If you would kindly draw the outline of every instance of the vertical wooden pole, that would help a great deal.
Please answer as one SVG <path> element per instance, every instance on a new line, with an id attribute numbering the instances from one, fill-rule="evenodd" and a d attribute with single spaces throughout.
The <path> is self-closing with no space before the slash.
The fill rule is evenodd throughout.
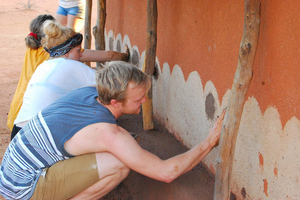
<path id="1" fill-rule="evenodd" d="M 147 31 L 146 52 L 146 56 L 143 68 L 143 71 L 147 74 L 151 76 L 152 76 L 154 72 L 156 56 L 157 34 L 157 18 L 158 14 L 157 9 L 157 1 L 155 0 L 148 0 L 147 3 Z M 143 115 L 143 126 L 144 130 L 150 130 L 154 128 L 153 110 L 152 103 L 152 88 L 148 91 L 147 98 L 147 102 L 146 102 L 142 105 Z"/>
<path id="2" fill-rule="evenodd" d="M 85 22 L 84 29 L 84 49 L 91 49 L 91 21 L 92 5 L 92 0 L 86 0 L 85 15 L 85 19 L 84 24 Z M 85 62 L 86 65 L 91 66 L 90 62 Z"/>
<path id="3" fill-rule="evenodd" d="M 106 19 L 106 0 L 97 0 L 97 17 L 96 26 L 93 27 L 93 32 L 95 39 L 95 49 L 98 50 L 105 50 L 105 36 L 104 32 Z M 101 67 L 101 63 L 97 62 L 97 68 Z"/>
<path id="4" fill-rule="evenodd" d="M 225 119 L 222 130 L 220 141 L 220 152 L 217 161 L 217 165 L 215 183 L 214 200 L 230 200 L 231 179 L 232 169 L 234 158 L 235 148 L 238 130 L 248 89 L 252 78 L 253 70 L 253 65 L 258 42 L 260 21 L 260 8 L 261 0 L 245 0 L 244 34 L 240 46 L 237 69 L 232 86 Z"/>

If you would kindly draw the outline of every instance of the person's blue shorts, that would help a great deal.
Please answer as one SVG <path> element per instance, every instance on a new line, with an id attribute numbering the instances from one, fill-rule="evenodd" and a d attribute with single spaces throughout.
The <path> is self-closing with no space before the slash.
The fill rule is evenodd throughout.
<path id="1" fill-rule="evenodd" d="M 57 14 L 64 15 L 64 16 L 71 15 L 79 17 L 77 18 L 82 18 L 83 20 L 83 15 L 84 13 L 82 8 L 78 6 L 70 8 L 64 8 L 60 6 L 59 5 L 57 12 Z"/>

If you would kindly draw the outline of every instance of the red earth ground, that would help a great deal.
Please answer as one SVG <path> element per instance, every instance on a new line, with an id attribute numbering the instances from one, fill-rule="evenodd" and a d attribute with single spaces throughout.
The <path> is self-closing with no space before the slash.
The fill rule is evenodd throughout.
<path id="1" fill-rule="evenodd" d="M 0 64 L 0 81 L 0 86 L 1 90 L 0 95 L 0 159 L 1 161 L 5 150 L 10 140 L 10 132 L 6 125 L 7 115 L 9 108 L 21 71 L 24 53 L 26 49 L 24 39 L 29 32 L 29 25 L 31 20 L 40 14 L 50 14 L 54 15 L 59 1 L 41 0 L 32 1 L 26 0 L 10 0 L 8 1 L 1 1 L 0 8 Z M 198 165 L 197 167 L 169 184 L 164 183 L 150 179 L 134 172 L 131 172 L 127 179 L 116 188 L 102 199 L 133 199 L 142 200 L 147 199 L 151 200 L 174 199 L 184 199 L 193 200 L 191 199 L 211 200 L 213 197 L 214 178 L 202 165 Z M 166 159 L 177 154 L 184 152 L 188 149 L 182 145 L 159 124 L 155 124 L 155 130 L 149 131 L 143 131 L 141 114 L 136 116 L 125 116 L 119 119 L 119 124 L 132 133 L 137 135 L 140 145 L 163 159 Z M 5 199 L 0 196 L 0 200 Z M 31 6 L 30 10 L 27 6 Z M 96 1 L 94 0 L 93 6 Z"/>

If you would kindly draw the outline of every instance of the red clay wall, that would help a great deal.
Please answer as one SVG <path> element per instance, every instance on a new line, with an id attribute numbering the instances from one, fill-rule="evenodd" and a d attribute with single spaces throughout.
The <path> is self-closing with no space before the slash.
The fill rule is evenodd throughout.
<path id="1" fill-rule="evenodd" d="M 239 129 L 235 151 L 231 185 L 232 191 L 238 199 L 299 199 L 300 193 L 299 171 L 300 167 L 300 118 L 299 114 L 300 102 L 299 75 L 300 69 L 299 52 L 300 40 L 297 36 L 300 31 L 299 0 L 261 0 L 261 22 L 258 46 L 253 71 L 253 77 L 245 104 Z M 153 111 L 155 119 L 162 124 L 188 147 L 192 147 L 198 142 L 204 139 L 213 122 L 220 113 L 222 109 L 226 107 L 237 65 L 240 43 L 243 35 L 244 17 L 244 0 L 208 0 L 178 1 L 158 1 L 157 61 L 160 70 L 158 79 L 153 80 Z M 116 37 L 115 44 L 120 45 L 120 37 L 124 38 L 125 42 L 139 51 L 143 60 L 146 42 L 147 0 L 129 0 L 123 1 L 109 0 L 107 4 L 107 18 L 106 31 L 111 42 Z M 214 172 L 216 165 L 216 159 L 219 151 L 217 146 L 202 162 Z"/>
<path id="2" fill-rule="evenodd" d="M 239 46 L 243 35 L 244 15 L 244 1 L 238 0 L 227 1 L 219 0 L 199 0 L 183 1 L 178 0 L 174 1 L 158 1 L 158 26 L 157 53 L 160 63 L 167 62 L 172 70 L 176 63 L 180 66 L 186 80 L 191 71 L 197 71 L 200 75 L 204 85 L 209 79 L 214 83 L 220 97 L 231 87 L 237 64 Z M 300 20 L 299 11 L 300 1 L 296 0 L 285 1 L 277 0 L 263 0 L 261 7 L 261 24 L 258 48 L 255 61 L 254 74 L 248 95 L 256 98 L 263 113 L 270 106 L 276 107 L 280 114 L 283 125 L 294 116 L 299 117 L 300 102 L 299 75 L 300 69 L 299 52 L 300 40 L 298 36 Z M 107 16 L 106 31 L 112 30 L 115 34 L 128 35 L 132 45 L 136 45 L 143 52 L 145 48 L 146 40 L 147 0 L 128 0 L 124 1 L 110 0 L 107 4 Z"/>

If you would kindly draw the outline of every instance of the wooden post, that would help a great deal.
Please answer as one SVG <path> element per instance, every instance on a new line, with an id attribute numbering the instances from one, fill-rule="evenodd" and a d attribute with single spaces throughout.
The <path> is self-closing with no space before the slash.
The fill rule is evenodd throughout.
<path id="1" fill-rule="evenodd" d="M 145 63 L 144 61 L 143 71 L 147 74 L 151 76 L 152 76 L 154 72 L 156 56 L 157 34 L 157 18 L 158 14 L 157 9 L 157 1 L 155 0 L 148 0 L 147 3 L 147 33 L 146 50 Z M 152 97 L 152 88 L 151 88 L 146 96 L 147 96 L 147 101 L 142 105 L 143 115 L 143 126 L 144 130 L 150 130 L 154 128 L 153 116 Z"/>
<path id="2" fill-rule="evenodd" d="M 240 46 L 238 63 L 231 91 L 226 114 L 222 130 L 220 141 L 220 151 L 217 160 L 217 165 L 215 183 L 214 200 L 230 200 L 231 179 L 232 169 L 234 158 L 236 140 L 247 92 L 251 81 L 253 72 L 253 65 L 259 36 L 260 14 L 260 8 L 261 0 L 245 0 L 244 34 Z"/>
<path id="3" fill-rule="evenodd" d="M 93 32 L 95 39 L 95 49 L 98 50 L 105 50 L 105 36 L 104 32 L 106 19 L 106 0 L 97 0 L 97 9 L 98 7 L 97 13 L 97 17 L 96 26 L 93 27 Z M 101 67 L 101 63 L 97 62 L 97 68 Z"/>
<path id="4" fill-rule="evenodd" d="M 85 15 L 85 19 L 84 24 L 85 22 L 84 29 L 84 49 L 91 49 L 91 21 L 92 5 L 92 0 L 86 0 Z M 85 62 L 86 65 L 91 66 L 90 62 Z"/>

